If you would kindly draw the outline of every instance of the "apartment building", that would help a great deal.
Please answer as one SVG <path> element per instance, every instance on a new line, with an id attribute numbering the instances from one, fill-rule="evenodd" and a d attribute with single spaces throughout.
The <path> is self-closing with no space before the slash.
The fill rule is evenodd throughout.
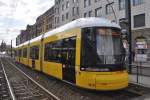
<path id="1" fill-rule="evenodd" d="M 45 13 L 38 17 L 36 21 L 37 27 L 37 35 L 39 35 L 47 32 L 48 31 L 52 30 L 54 27 L 54 7 L 51 7 L 50 9 L 45 12 Z"/>
<path id="2" fill-rule="evenodd" d="M 21 40 L 21 35 L 19 34 L 16 38 L 16 46 L 20 44 L 21 44 L 20 40 L 21 42 L 20 38 Z"/>
<path id="3" fill-rule="evenodd" d="M 55 13 L 54 11 L 55 17 L 55 22 L 54 24 L 55 28 L 65 24 L 80 17 L 80 13 L 79 4 L 81 0 L 55 0 L 55 6 L 54 4 Z"/>
<path id="4" fill-rule="evenodd" d="M 29 36 L 25 34 L 27 33 L 26 30 L 21 30 L 20 39 L 20 43 L 24 43 L 27 39 L 28 37 L 26 36 Z"/>
<path id="5" fill-rule="evenodd" d="M 38 36 L 37 33 L 37 29 L 36 31 L 37 26 L 36 23 L 32 25 L 29 26 L 31 27 L 29 32 L 30 34 L 30 39 L 32 39 Z"/>
<path id="6" fill-rule="evenodd" d="M 36 37 L 37 37 L 36 24 L 32 25 L 27 25 L 26 30 L 26 38 L 27 36 L 26 41 L 27 41 Z"/>
<path id="7" fill-rule="evenodd" d="M 45 20 L 45 16 L 44 15 L 40 15 L 37 19 L 36 21 L 37 29 L 37 34 L 38 36 L 43 33 L 45 32 L 45 25 L 44 24 Z"/>
<path id="8" fill-rule="evenodd" d="M 44 25 L 45 27 L 45 32 L 47 32 L 53 29 L 54 27 L 54 7 L 53 7 L 48 10 L 43 14 L 45 17 Z"/>

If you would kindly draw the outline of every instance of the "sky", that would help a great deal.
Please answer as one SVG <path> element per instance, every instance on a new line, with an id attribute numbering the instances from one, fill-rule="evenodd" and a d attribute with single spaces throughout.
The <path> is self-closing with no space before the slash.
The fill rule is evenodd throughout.
<path id="1" fill-rule="evenodd" d="M 47 10 L 54 5 L 54 0 L 0 0 L 0 44 L 3 40 L 4 41 L 8 44 L 11 44 L 11 39 L 13 42 L 13 46 L 17 45 L 15 40 L 17 36 L 20 32 L 20 30 L 25 29 L 28 24 L 32 25 L 33 24 L 36 22 L 36 18 L 40 15 L 44 13 Z"/>

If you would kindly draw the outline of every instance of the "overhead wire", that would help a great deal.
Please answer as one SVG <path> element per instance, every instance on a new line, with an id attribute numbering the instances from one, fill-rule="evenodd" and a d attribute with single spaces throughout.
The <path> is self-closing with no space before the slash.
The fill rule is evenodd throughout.
<path id="1" fill-rule="evenodd" d="M 116 13 L 114 8 L 113 5 L 110 5 L 113 12 L 116 24 L 118 22 L 117 19 Z M 112 3 L 109 1 L 109 0 L 105 0 L 110 4 Z"/>

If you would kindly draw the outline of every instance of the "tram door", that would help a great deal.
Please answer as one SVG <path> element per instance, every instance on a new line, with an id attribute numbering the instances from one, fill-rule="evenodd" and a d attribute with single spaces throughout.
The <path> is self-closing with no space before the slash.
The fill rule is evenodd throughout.
<path id="1" fill-rule="evenodd" d="M 75 62 L 76 48 L 75 50 L 76 46 L 76 38 L 75 37 L 67 39 L 65 41 L 65 46 L 67 47 L 63 48 L 62 53 L 62 59 L 63 65 L 62 63 L 63 71 L 63 80 L 64 80 L 68 81 L 72 83 L 76 83 L 75 72 Z"/>
<path id="2" fill-rule="evenodd" d="M 34 70 L 35 66 L 35 59 L 32 59 L 32 67 Z"/>
<path id="3" fill-rule="evenodd" d="M 19 51 L 19 64 L 21 60 L 21 48 Z"/>
<path id="4" fill-rule="evenodd" d="M 31 46 L 30 53 L 32 60 L 32 68 L 35 69 L 35 61 L 38 59 L 39 55 L 39 47 L 37 46 L 33 46 L 32 48 Z"/>

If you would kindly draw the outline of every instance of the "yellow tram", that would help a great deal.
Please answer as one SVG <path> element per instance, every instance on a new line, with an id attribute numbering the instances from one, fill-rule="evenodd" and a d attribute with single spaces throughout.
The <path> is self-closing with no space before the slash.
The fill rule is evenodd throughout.
<path id="1" fill-rule="evenodd" d="M 116 90 L 126 88 L 128 85 L 128 74 L 126 69 L 124 65 L 124 58 L 125 53 L 121 39 L 120 27 L 116 24 L 106 19 L 91 17 L 93 18 L 81 18 L 73 21 L 65 25 L 53 30 L 46 33 L 38 37 L 20 45 L 16 47 L 16 61 L 32 68 L 59 79 L 83 88 L 97 90 Z"/>

